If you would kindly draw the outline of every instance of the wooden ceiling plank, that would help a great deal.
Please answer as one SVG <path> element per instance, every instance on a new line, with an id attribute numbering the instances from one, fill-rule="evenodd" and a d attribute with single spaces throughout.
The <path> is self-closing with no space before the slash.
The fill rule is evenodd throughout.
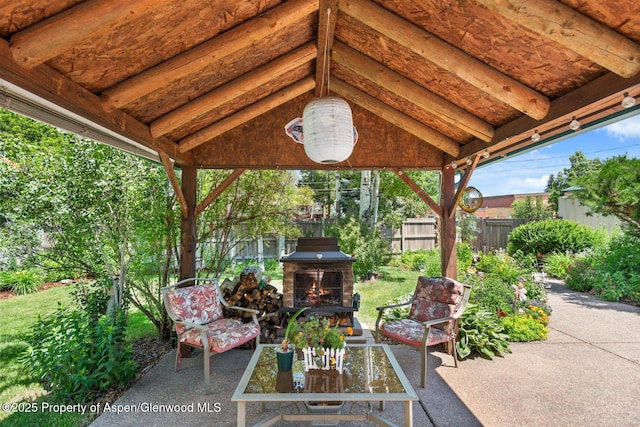
<path id="1" fill-rule="evenodd" d="M 220 194 L 242 174 L 246 170 L 243 168 L 236 169 L 219 185 L 195 208 L 195 215 L 196 217 L 206 209 Z"/>
<path id="2" fill-rule="evenodd" d="M 313 43 L 309 43 L 253 71 L 235 79 L 226 85 L 206 94 L 187 104 L 157 119 L 150 124 L 151 134 L 155 137 L 164 135 L 196 118 L 201 116 L 234 99 L 272 80 L 276 79 L 282 75 L 316 58 L 317 48 Z"/>
<path id="3" fill-rule="evenodd" d="M 13 58 L 20 65 L 27 68 L 32 68 L 45 62 L 50 59 L 74 48 L 78 43 L 96 33 L 101 32 L 108 33 L 118 26 L 137 18 L 149 11 L 158 8 L 157 0 L 139 0 L 133 2 L 129 0 L 89 0 L 77 5 L 14 34 L 10 41 Z"/>
<path id="4" fill-rule="evenodd" d="M 188 214 L 188 208 L 186 200 L 180 183 L 173 169 L 173 165 L 168 155 L 161 151 L 158 152 L 166 173 L 178 200 L 181 210 L 182 216 L 186 218 Z"/>
<path id="5" fill-rule="evenodd" d="M 549 102 L 548 98 L 480 61 L 438 38 L 419 27 L 399 17 L 370 1 L 364 0 L 350 0 L 339 4 L 341 11 L 393 40 L 429 61 L 459 77 L 472 85 L 529 116 L 538 120 L 545 117 L 549 109 Z"/>
<path id="6" fill-rule="evenodd" d="M 152 138 L 146 125 L 119 110 L 107 114 L 100 106 L 99 99 L 93 94 L 59 73 L 44 65 L 38 66 L 31 69 L 26 69 L 16 64 L 12 57 L 8 43 L 0 39 L 0 78 L 5 80 L 31 93 L 82 117 L 91 122 L 131 140 L 141 144 L 155 151 L 162 151 L 170 155 L 180 165 L 193 163 L 193 156 L 188 153 L 185 154 L 178 152 L 178 145 L 168 138 Z"/>
<path id="7" fill-rule="evenodd" d="M 320 97 L 327 95 L 329 90 L 330 53 L 333 45 L 336 20 L 338 10 L 338 0 L 320 0 L 319 12 L 318 35 L 317 43 L 318 49 L 318 54 L 316 64 L 316 83 L 317 81 L 315 96 Z"/>
<path id="8" fill-rule="evenodd" d="M 205 143 L 213 138 L 246 122 L 315 88 L 315 79 L 312 77 L 308 77 L 297 82 L 257 102 L 234 114 L 180 140 L 179 145 L 179 151 L 185 152 Z"/>
<path id="9" fill-rule="evenodd" d="M 441 206 L 432 199 L 425 191 L 402 170 L 393 170 L 396 174 L 419 198 L 429 205 L 434 212 L 440 217 L 442 217 L 442 210 Z"/>
<path id="10" fill-rule="evenodd" d="M 481 4 L 524 27 L 554 41 L 605 68 L 623 77 L 632 77 L 640 72 L 640 45 L 600 23 L 584 15 L 572 8 L 556 0 L 539 0 L 533 2 L 529 0 L 478 0 Z"/>
<path id="11" fill-rule="evenodd" d="M 427 143 L 436 147 L 454 157 L 458 155 L 460 151 L 460 147 L 457 142 L 447 137 L 404 114 L 392 108 L 371 96 L 338 79 L 334 78 L 332 84 L 332 91 L 337 93 L 400 128 L 416 136 Z"/>
<path id="12" fill-rule="evenodd" d="M 444 121 L 488 142 L 492 140 L 494 133 L 493 127 L 487 123 L 459 107 L 445 100 L 365 55 L 336 40 L 332 54 L 333 60 L 419 107 Z"/>
<path id="13" fill-rule="evenodd" d="M 168 85 L 175 81 L 200 71 L 209 65 L 213 59 L 218 60 L 247 47 L 288 26 L 299 22 L 302 16 L 308 15 L 318 10 L 318 0 L 313 1 L 305 0 L 291 0 L 283 3 L 254 18 L 223 33 L 216 37 L 128 79 L 104 91 L 101 100 L 104 108 L 108 111 L 125 106 L 133 101 Z"/>

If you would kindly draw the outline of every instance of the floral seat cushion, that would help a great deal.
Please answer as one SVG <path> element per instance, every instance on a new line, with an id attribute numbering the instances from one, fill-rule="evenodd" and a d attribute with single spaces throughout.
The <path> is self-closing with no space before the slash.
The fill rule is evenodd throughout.
<path id="1" fill-rule="evenodd" d="M 229 319 L 223 318 L 207 324 L 207 336 L 211 350 L 217 353 L 221 353 L 250 341 L 260 335 L 260 326 L 254 323 L 243 323 L 236 319 Z M 194 328 L 190 328 L 180 335 L 180 342 L 199 347 L 203 347 L 201 331 Z"/>
<path id="2" fill-rule="evenodd" d="M 167 295 L 174 313 L 178 321 L 188 322 L 207 326 L 207 336 L 210 350 L 220 353 L 236 347 L 250 341 L 260 335 L 260 328 L 258 324 L 252 323 L 245 323 L 236 319 L 224 318 L 222 307 L 218 299 L 218 288 L 214 283 L 173 289 Z M 177 322 L 175 324 L 176 333 L 180 342 L 198 347 L 203 347 L 201 331 Z"/>
<path id="3" fill-rule="evenodd" d="M 418 347 L 420 346 L 425 332 L 425 328 L 420 322 L 410 319 L 397 320 L 385 322 L 381 327 L 384 334 L 406 344 Z M 431 346 L 449 341 L 451 338 L 444 330 L 434 327 L 430 329 L 427 346 Z"/>

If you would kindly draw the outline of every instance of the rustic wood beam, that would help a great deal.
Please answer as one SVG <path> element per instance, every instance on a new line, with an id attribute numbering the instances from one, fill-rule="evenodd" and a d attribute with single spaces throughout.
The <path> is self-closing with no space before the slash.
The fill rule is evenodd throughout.
<path id="1" fill-rule="evenodd" d="M 436 214 L 441 218 L 443 214 L 443 211 L 440 205 L 436 202 L 414 181 L 402 170 L 394 170 L 397 176 L 415 193 L 426 203 L 427 203 Z"/>
<path id="2" fill-rule="evenodd" d="M 411 23 L 397 16 L 371 1 L 363 0 L 352 0 L 339 3 L 341 11 L 379 32 L 429 61 L 459 77 L 472 85 L 527 115 L 536 119 L 541 119 L 547 114 L 549 107 L 549 101 L 546 97 L 478 60 Z"/>
<path id="3" fill-rule="evenodd" d="M 157 2 L 152 0 L 137 1 L 123 0 L 89 0 L 79 4 L 14 34 L 10 41 L 13 58 L 20 65 L 27 68 L 32 68 L 75 47 L 78 43 L 97 32 L 109 32 L 125 23 L 136 19 L 149 11 L 158 7 Z"/>
<path id="4" fill-rule="evenodd" d="M 640 85 L 640 73 L 630 78 L 624 78 L 614 73 L 609 73 L 553 101 L 548 116 L 542 121 L 534 120 L 527 116 L 522 116 L 504 125 L 496 130 L 493 144 L 489 145 L 478 139 L 465 145 L 460 152 L 460 159 L 478 153 L 482 153 L 485 149 L 489 149 L 491 153 L 515 143 L 515 136 L 526 133 L 522 138 L 527 139 L 531 137 L 531 132 L 536 129 L 541 129 L 546 126 L 573 116 L 580 117 L 580 112 L 589 109 L 592 105 L 600 103 L 610 97 L 614 97 L 618 94 L 628 90 L 636 85 Z M 622 98 L 610 101 L 618 106 Z M 601 108 L 606 107 L 601 104 Z"/>
<path id="5" fill-rule="evenodd" d="M 177 80 L 196 73 L 207 67 L 214 60 L 218 60 L 240 50 L 248 47 L 290 25 L 298 23 L 303 16 L 316 12 L 318 8 L 318 0 L 291 0 L 283 3 L 254 18 L 223 33 L 216 37 L 166 61 L 146 71 L 136 75 L 104 91 L 101 98 L 103 106 L 107 111 L 122 107 Z"/>
<path id="6" fill-rule="evenodd" d="M 442 275 L 450 278 L 457 279 L 457 255 L 456 248 L 457 236 L 455 215 L 451 216 L 449 210 L 450 208 L 455 213 L 455 204 L 453 203 L 455 195 L 455 172 L 453 168 L 448 167 L 444 167 L 441 171 L 441 184 L 440 188 L 441 194 L 441 201 L 443 209 L 443 213 L 440 223 L 440 241 L 441 265 Z"/>
<path id="7" fill-rule="evenodd" d="M 492 126 L 461 108 L 438 96 L 367 56 L 349 47 L 345 44 L 336 41 L 332 54 L 332 59 L 343 66 L 370 80 L 376 84 L 397 95 L 444 121 L 488 142 L 492 140 L 494 131 Z"/>
<path id="8" fill-rule="evenodd" d="M 213 91 L 208 93 L 181 107 L 176 109 L 152 122 L 150 126 L 152 136 L 156 137 L 164 135 L 206 113 L 212 111 L 222 105 L 272 80 L 276 80 L 280 76 L 316 58 L 317 50 L 315 44 L 309 43 L 279 58 L 248 73 Z"/>
<path id="9" fill-rule="evenodd" d="M 458 182 L 458 187 L 453 200 L 453 204 L 448 211 L 449 215 L 449 218 L 453 218 L 455 214 L 458 205 L 462 197 L 462 195 L 467 186 L 472 174 L 476 167 L 480 159 L 480 154 L 476 154 L 473 159 L 471 165 L 466 169 L 464 174 L 459 183 Z"/>
<path id="10" fill-rule="evenodd" d="M 179 278 L 180 280 L 188 278 L 195 277 L 196 269 L 197 243 L 197 231 L 195 211 L 197 192 L 197 167 L 189 165 L 182 167 L 182 192 L 185 196 L 187 204 L 187 216 L 182 215 L 181 224 L 180 253 Z"/>
<path id="11" fill-rule="evenodd" d="M 481 4 L 522 26 L 560 44 L 565 47 L 591 60 L 601 66 L 623 77 L 631 77 L 640 72 L 640 45 L 600 23 L 582 14 L 578 11 L 556 0 L 539 0 L 535 1 L 525 0 L 478 0 Z"/>
<path id="12" fill-rule="evenodd" d="M 59 73 L 44 65 L 38 66 L 31 69 L 26 69 L 16 64 L 12 57 L 8 43 L 0 39 L 0 78 L 17 86 L 39 97 L 104 128 L 156 151 L 161 151 L 167 153 L 180 165 L 193 163 L 193 157 L 190 153 L 185 154 L 178 152 L 177 144 L 168 138 L 152 138 L 146 125 L 119 110 L 107 114 L 100 106 L 99 100 L 95 95 Z"/>
<path id="13" fill-rule="evenodd" d="M 236 113 L 182 139 L 179 143 L 179 149 L 182 153 L 188 151 L 250 120 L 311 90 L 315 87 L 315 79 L 312 77 L 308 77 L 297 82 L 251 105 Z"/>
<path id="14" fill-rule="evenodd" d="M 241 168 L 240 169 L 236 169 L 217 187 L 195 208 L 195 215 L 196 217 L 206 209 L 221 193 L 243 173 L 246 170 Z"/>
<path id="15" fill-rule="evenodd" d="M 315 95 L 319 97 L 327 95 L 329 91 L 330 53 L 333 45 L 336 19 L 338 11 L 338 0 L 320 0 L 319 10 L 318 35 L 317 41 L 318 53 L 316 64 L 316 88 Z"/>
<path id="16" fill-rule="evenodd" d="M 188 208 L 186 199 L 182 190 L 181 185 L 173 169 L 173 165 L 168 155 L 163 152 L 159 152 L 159 155 L 170 182 L 178 200 L 181 210 L 183 217 L 187 217 L 188 213 Z"/>
<path id="17" fill-rule="evenodd" d="M 400 128 L 416 136 L 427 143 L 440 149 L 454 157 L 458 156 L 461 148 L 459 144 L 455 141 L 399 111 L 392 108 L 375 98 L 338 79 L 333 78 L 331 89 L 336 93 L 346 98 Z"/>

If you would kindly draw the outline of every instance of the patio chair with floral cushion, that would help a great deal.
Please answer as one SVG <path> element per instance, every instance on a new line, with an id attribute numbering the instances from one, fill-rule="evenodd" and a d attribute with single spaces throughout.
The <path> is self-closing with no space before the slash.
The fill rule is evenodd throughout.
<path id="1" fill-rule="evenodd" d="M 446 277 L 428 277 L 420 276 L 413 297 L 407 302 L 387 306 L 377 307 L 378 315 L 376 322 L 376 342 L 379 342 L 381 334 L 421 350 L 421 387 L 425 387 L 427 367 L 427 347 L 443 343 L 448 344 L 449 353 L 453 355 L 455 365 L 457 368 L 457 355 L 455 343 L 458 329 L 457 322 L 465 310 L 469 297 L 471 286 Z M 410 305 L 408 319 L 393 319 L 389 316 L 385 317 L 384 311 Z"/>
<path id="2" fill-rule="evenodd" d="M 162 288 L 163 301 L 168 314 L 174 323 L 177 337 L 177 344 L 175 370 L 179 370 L 182 358 L 182 344 L 204 349 L 204 379 L 208 391 L 210 387 L 210 357 L 216 354 L 224 352 L 242 345 L 254 339 L 259 342 L 260 328 L 257 318 L 259 311 L 241 307 L 231 306 L 223 299 L 216 279 L 206 278 L 190 278 L 179 281 L 174 285 Z M 252 314 L 252 321 L 247 323 L 237 319 L 223 317 L 223 306 L 229 309 Z M 196 285 L 186 287 L 182 286 L 191 282 Z M 194 283 L 203 282 L 203 285 Z"/>

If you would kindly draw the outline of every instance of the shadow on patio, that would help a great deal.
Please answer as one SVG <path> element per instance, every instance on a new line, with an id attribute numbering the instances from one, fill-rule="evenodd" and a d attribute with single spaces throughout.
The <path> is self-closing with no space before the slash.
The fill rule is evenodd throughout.
<path id="1" fill-rule="evenodd" d="M 102 415 L 95 420 L 91 427 L 121 426 L 168 426 L 172 425 L 205 426 L 236 426 L 237 404 L 230 399 L 252 355 L 252 350 L 237 349 L 212 357 L 212 394 L 204 394 L 204 386 L 202 378 L 202 351 L 194 352 L 194 356 L 184 360 L 180 372 L 174 372 L 175 349 L 169 353 L 117 401 L 102 409 Z M 420 397 L 420 401 L 413 403 L 414 425 L 419 426 L 443 425 L 472 426 L 481 424 L 436 371 L 453 368 L 453 359 L 444 352 L 431 351 L 429 355 L 429 371 L 426 389 L 418 388 L 420 371 L 419 352 L 406 345 L 390 346 L 398 361 Z M 387 402 L 384 411 L 380 412 L 377 405 L 373 406 L 373 412 L 396 424 L 404 425 L 404 408 L 402 402 Z M 278 403 L 266 403 L 264 412 L 260 412 L 259 403 L 248 403 L 247 408 L 247 425 L 257 423 L 278 411 Z M 362 413 L 368 409 L 365 404 L 355 404 L 351 407 L 347 404 L 342 412 Z M 305 410 L 303 405 L 288 403 L 289 407 L 283 408 L 283 412 L 292 413 Z M 367 422 L 341 422 L 340 425 L 373 425 Z M 292 422 L 281 422 L 277 425 L 296 425 Z"/>

